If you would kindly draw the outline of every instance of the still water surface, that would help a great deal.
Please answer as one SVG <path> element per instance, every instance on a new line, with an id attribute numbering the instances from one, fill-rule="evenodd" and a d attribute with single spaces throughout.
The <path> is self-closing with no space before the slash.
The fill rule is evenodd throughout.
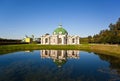
<path id="1" fill-rule="evenodd" d="M 120 58 L 106 55 L 91 53 L 86 52 L 82 51 L 72 50 L 44 50 L 38 51 L 40 50 L 36 50 L 32 51 L 23 51 L 5 54 L 4 55 L 0 55 L 0 81 L 120 81 Z"/>

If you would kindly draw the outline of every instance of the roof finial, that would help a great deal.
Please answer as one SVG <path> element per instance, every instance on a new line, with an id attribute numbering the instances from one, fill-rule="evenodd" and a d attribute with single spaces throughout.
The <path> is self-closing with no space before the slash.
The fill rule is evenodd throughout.
<path id="1" fill-rule="evenodd" d="M 62 24 L 59 24 L 59 28 L 62 28 Z"/>

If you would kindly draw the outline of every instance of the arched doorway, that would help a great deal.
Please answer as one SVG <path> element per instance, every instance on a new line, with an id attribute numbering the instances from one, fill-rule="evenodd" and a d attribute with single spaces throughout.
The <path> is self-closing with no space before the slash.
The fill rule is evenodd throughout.
<path id="1" fill-rule="evenodd" d="M 45 55 L 48 55 L 48 51 L 45 50 Z"/>
<path id="2" fill-rule="evenodd" d="M 46 38 L 45 41 L 45 43 L 48 43 L 48 38 Z"/>
<path id="3" fill-rule="evenodd" d="M 75 39 L 73 37 L 72 42 L 73 43 L 75 43 Z"/>
<path id="4" fill-rule="evenodd" d="M 60 38 L 58 38 L 58 44 L 62 44 L 62 39 Z"/>

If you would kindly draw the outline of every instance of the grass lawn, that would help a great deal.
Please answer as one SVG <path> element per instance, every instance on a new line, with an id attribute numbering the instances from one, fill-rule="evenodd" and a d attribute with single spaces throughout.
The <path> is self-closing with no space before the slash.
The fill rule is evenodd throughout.
<path id="1" fill-rule="evenodd" d="M 22 44 L 20 45 L 6 45 L 0 46 L 0 54 L 2 54 L 12 52 L 18 51 L 31 50 L 40 50 L 44 49 L 45 51 L 45 49 L 52 50 L 52 49 L 57 50 L 80 50 L 92 52 L 103 54 L 107 54 L 116 56 L 120 56 L 120 46 L 116 45 L 111 45 L 97 44 L 88 44 L 74 45 L 45 45 L 31 44 Z"/>

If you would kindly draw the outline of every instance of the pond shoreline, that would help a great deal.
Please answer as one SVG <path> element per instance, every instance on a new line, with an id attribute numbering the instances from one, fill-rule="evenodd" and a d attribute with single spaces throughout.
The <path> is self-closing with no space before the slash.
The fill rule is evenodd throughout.
<path id="1" fill-rule="evenodd" d="M 44 49 L 49 50 L 81 50 L 90 52 L 94 52 L 97 53 L 110 55 L 115 56 L 119 56 L 120 58 L 120 46 L 116 45 L 101 44 L 87 44 L 73 45 L 46 45 L 32 44 L 23 44 L 19 45 L 6 45 L 0 46 L 0 54 L 4 54 L 8 52 L 22 51 L 25 50 L 44 50 L 42 49 L 46 50 Z"/>

